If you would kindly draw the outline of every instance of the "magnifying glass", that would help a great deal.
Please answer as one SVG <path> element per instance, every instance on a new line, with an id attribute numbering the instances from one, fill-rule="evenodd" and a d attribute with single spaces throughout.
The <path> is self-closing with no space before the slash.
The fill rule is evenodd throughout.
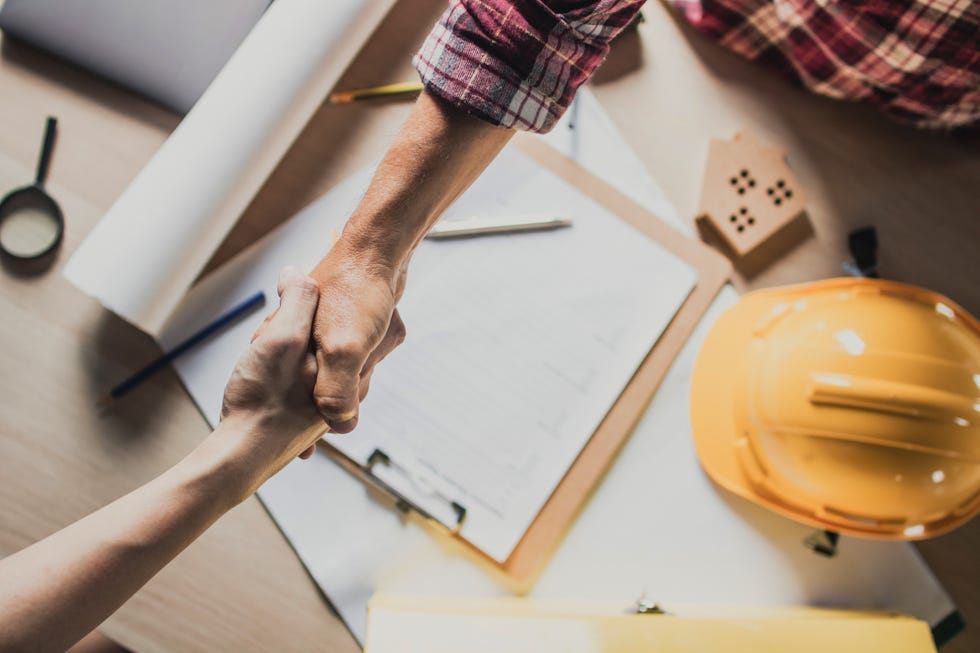
<path id="1" fill-rule="evenodd" d="M 61 242 L 64 230 L 64 221 L 60 206 L 45 192 L 44 187 L 56 133 L 57 120 L 53 117 L 48 117 L 34 183 L 13 190 L 0 200 L 0 253 L 11 258 L 23 260 L 38 259 L 53 251 Z"/>

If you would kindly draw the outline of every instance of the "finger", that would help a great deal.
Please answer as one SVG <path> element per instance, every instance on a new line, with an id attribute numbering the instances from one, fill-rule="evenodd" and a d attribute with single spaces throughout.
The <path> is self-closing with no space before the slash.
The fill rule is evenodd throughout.
<path id="1" fill-rule="evenodd" d="M 353 352 L 320 347 L 316 353 L 316 358 L 318 371 L 314 391 L 314 397 L 317 409 L 332 431 L 339 433 L 349 433 L 356 425 L 358 412 L 359 378 L 364 358 Z"/>
<path id="2" fill-rule="evenodd" d="M 316 449 L 316 443 L 313 443 L 305 450 L 299 455 L 299 458 L 305 460 L 310 458 L 315 453 Z"/>
<path id="3" fill-rule="evenodd" d="M 301 370 L 301 376 L 303 387 L 308 391 L 315 387 L 317 372 L 318 368 L 317 364 L 316 357 L 312 352 L 308 352 L 305 357 Z"/>
<path id="4" fill-rule="evenodd" d="M 369 356 L 360 374 L 358 398 L 359 402 L 363 402 L 369 391 L 371 379 L 376 365 L 404 341 L 406 333 L 405 326 L 397 310 L 393 313 L 391 322 L 385 336 L 380 344 Z"/>
<path id="5" fill-rule="evenodd" d="M 363 364 L 355 364 L 344 371 L 346 376 L 354 369 L 359 369 L 356 382 L 349 382 L 343 386 L 318 378 L 315 395 L 321 414 L 332 430 L 338 433 L 348 433 L 356 427 L 359 411 L 359 404 L 367 395 L 370 385 L 370 381 L 375 365 L 404 341 L 406 332 L 405 325 L 396 309 L 392 315 L 388 330 L 380 343 L 368 356 Z M 337 407 L 336 393 L 343 393 L 342 409 Z M 321 359 L 319 351 L 317 359 L 319 366 Z M 353 395 L 358 399 L 355 403 L 351 401 Z"/>
<path id="6" fill-rule="evenodd" d="M 359 402 L 363 402 L 369 391 L 371 379 L 373 373 L 373 369 L 364 374 L 363 373 L 359 383 Z"/>
<path id="7" fill-rule="evenodd" d="M 253 344 L 260 336 L 264 331 L 269 323 L 275 315 L 278 309 L 267 316 L 256 330 L 253 335 L 250 341 Z"/>
<path id="8" fill-rule="evenodd" d="M 397 309 L 393 313 L 387 330 L 382 340 L 376 348 L 371 352 L 366 361 L 362 373 L 362 377 L 368 372 L 372 371 L 375 366 L 388 355 L 404 341 L 406 336 L 406 328 Z"/>
<path id="9" fill-rule="evenodd" d="M 275 337 L 284 338 L 302 338 L 304 342 L 309 340 L 313 321 L 319 299 L 319 292 L 317 283 L 297 268 L 291 266 L 283 269 L 280 275 L 278 290 L 280 295 L 280 306 L 268 323 L 266 332 Z"/>

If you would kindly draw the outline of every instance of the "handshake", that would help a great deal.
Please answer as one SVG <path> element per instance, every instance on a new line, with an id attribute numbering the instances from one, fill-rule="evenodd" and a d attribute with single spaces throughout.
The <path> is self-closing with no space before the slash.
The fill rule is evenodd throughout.
<path id="1" fill-rule="evenodd" d="M 405 327 L 395 307 L 404 285 L 404 272 L 387 273 L 379 267 L 358 265 L 355 257 L 344 256 L 342 252 L 332 252 L 308 276 L 292 266 L 281 271 L 278 287 L 280 304 L 256 332 L 249 347 L 240 358 L 224 391 L 221 424 L 211 438 L 219 440 L 224 459 L 235 467 L 245 481 L 243 492 L 247 496 L 295 457 L 308 458 L 315 452 L 316 441 L 327 428 L 336 433 L 347 433 L 356 428 L 360 403 L 367 395 L 375 366 L 405 339 Z"/>

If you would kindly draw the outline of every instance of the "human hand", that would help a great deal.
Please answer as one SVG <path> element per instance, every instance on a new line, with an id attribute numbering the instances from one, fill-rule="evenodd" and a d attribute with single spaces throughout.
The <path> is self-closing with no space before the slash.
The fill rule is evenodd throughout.
<path id="1" fill-rule="evenodd" d="M 367 259 L 362 252 L 339 241 L 310 274 L 319 284 L 319 302 L 313 324 L 313 338 L 316 351 L 317 375 L 313 395 L 318 411 L 334 433 L 349 433 L 357 424 L 360 403 L 367 395 L 374 366 L 405 340 L 405 327 L 395 306 L 404 287 L 405 277 L 404 267 L 397 269 Z"/>
<path id="2" fill-rule="evenodd" d="M 280 469 L 294 457 L 312 455 L 316 441 L 325 429 L 312 398 L 317 371 L 316 360 L 310 348 L 310 335 L 319 297 L 318 284 L 293 266 L 282 270 L 278 286 L 280 305 L 276 312 L 263 324 L 240 359 L 226 387 L 223 401 L 221 423 L 216 434 L 233 441 L 230 455 L 245 466 L 243 470 L 257 474 L 259 484 Z"/>

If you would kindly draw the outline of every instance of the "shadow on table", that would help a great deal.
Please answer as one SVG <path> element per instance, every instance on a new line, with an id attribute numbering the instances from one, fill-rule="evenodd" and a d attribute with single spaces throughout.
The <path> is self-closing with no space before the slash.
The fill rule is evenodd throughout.
<path id="1" fill-rule="evenodd" d="M 36 259 L 19 259 L 8 256 L 0 252 L 0 265 L 5 273 L 24 279 L 29 279 L 39 277 L 47 273 L 53 269 L 60 256 L 61 247 L 60 244 L 54 250 Z"/>
<path id="2" fill-rule="evenodd" d="M 627 29 L 612 42 L 609 53 L 606 59 L 593 75 L 591 82 L 598 85 L 615 81 L 644 66 L 642 40 L 637 29 Z"/>
<path id="3" fill-rule="evenodd" d="M 160 356 L 163 352 L 153 338 L 108 310 L 102 310 L 94 324 L 82 333 L 88 346 L 79 349 L 80 358 L 78 365 L 85 370 L 89 391 L 86 398 L 97 409 L 103 437 L 120 446 L 148 438 L 167 430 L 169 423 L 179 416 L 184 419 L 187 413 L 186 393 L 176 373 L 169 366 L 148 379 L 123 396 L 102 405 L 111 389 Z M 201 432 L 207 432 L 209 428 L 202 416 L 200 423 Z"/>
<path id="4" fill-rule="evenodd" d="M 5 63 L 21 67 L 98 104 L 105 109 L 169 131 L 173 130 L 182 117 L 131 91 L 31 45 L 5 35 L 0 44 L 0 53 Z"/>
<path id="5" fill-rule="evenodd" d="M 880 267 L 883 277 L 920 285 L 949 296 L 975 314 L 980 312 L 980 286 L 973 282 L 977 273 L 976 243 L 980 241 L 980 222 L 977 218 L 977 189 L 980 184 L 980 130 L 928 131 L 901 124 L 865 104 L 836 100 L 815 94 L 769 70 L 735 55 L 693 28 L 675 12 L 669 12 L 694 53 L 711 73 L 731 86 L 737 86 L 746 103 L 764 112 L 765 138 L 786 149 L 809 197 L 820 197 L 821 206 L 809 205 L 817 243 L 797 248 L 784 259 L 789 264 L 751 272 L 752 288 L 796 281 L 779 270 L 820 266 L 825 274 L 842 275 L 841 264 L 850 259 L 846 237 L 850 231 L 869 224 L 877 226 L 880 242 Z"/>

